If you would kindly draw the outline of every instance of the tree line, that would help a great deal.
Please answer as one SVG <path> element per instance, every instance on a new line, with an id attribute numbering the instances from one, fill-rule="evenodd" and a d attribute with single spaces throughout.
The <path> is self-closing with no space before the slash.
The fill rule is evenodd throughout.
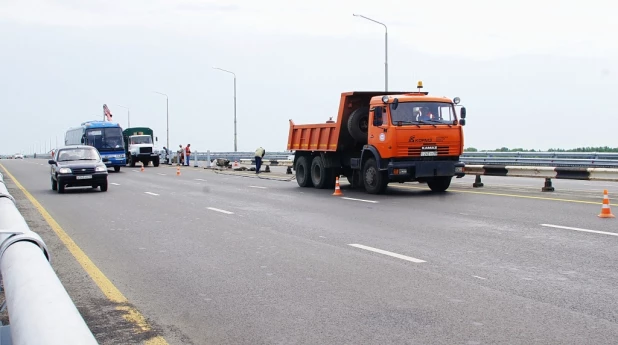
<path id="1" fill-rule="evenodd" d="M 469 147 L 464 149 L 465 152 L 618 152 L 618 147 L 601 146 L 603 147 L 583 147 L 567 149 L 557 148 L 551 148 L 546 150 L 536 149 L 512 148 L 503 147 L 492 150 L 480 150 L 473 147 Z"/>

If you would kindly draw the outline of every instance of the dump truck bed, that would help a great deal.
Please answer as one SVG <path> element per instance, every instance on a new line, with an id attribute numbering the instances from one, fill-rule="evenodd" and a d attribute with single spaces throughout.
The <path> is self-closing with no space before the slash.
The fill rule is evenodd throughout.
<path id="1" fill-rule="evenodd" d="M 290 124 L 287 150 L 294 151 L 322 151 L 324 152 L 341 150 L 353 147 L 355 143 L 354 140 L 347 131 L 347 124 L 349 117 L 353 110 L 362 106 L 368 106 L 372 97 L 383 95 L 393 95 L 407 93 L 405 92 L 363 91 L 355 91 L 351 92 L 346 92 L 341 94 L 339 109 L 336 120 L 328 121 L 324 123 L 296 125 L 290 118 Z"/>

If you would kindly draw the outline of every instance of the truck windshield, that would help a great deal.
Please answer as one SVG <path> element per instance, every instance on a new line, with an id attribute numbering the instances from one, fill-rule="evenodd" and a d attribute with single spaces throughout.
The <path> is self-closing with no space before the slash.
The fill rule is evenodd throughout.
<path id="1" fill-rule="evenodd" d="M 150 136 L 140 136 L 138 137 L 132 137 L 131 140 L 131 144 L 152 144 L 152 141 Z"/>
<path id="2" fill-rule="evenodd" d="M 453 124 L 455 118 L 453 105 L 449 103 L 437 102 L 408 102 L 404 103 L 399 103 L 397 109 L 393 109 L 393 104 L 390 104 L 391 120 L 392 124 L 396 125 L 400 123 L 403 125 L 421 125 L 444 124 Z"/>
<path id="3" fill-rule="evenodd" d="M 96 129 L 88 129 L 86 132 L 86 144 L 93 146 L 101 152 L 108 151 L 116 151 L 124 149 L 124 145 L 122 137 L 122 132 L 120 128 L 98 128 Z"/>

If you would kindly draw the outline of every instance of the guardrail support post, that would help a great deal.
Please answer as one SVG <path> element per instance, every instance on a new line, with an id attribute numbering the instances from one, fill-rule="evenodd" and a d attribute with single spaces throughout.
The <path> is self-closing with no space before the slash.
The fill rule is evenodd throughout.
<path id="1" fill-rule="evenodd" d="M 544 188 L 543 186 L 542 191 L 543 192 L 552 192 L 555 190 L 552 184 L 551 178 L 545 178 Z"/>
<path id="2" fill-rule="evenodd" d="M 479 188 L 484 186 L 484 184 L 482 182 L 481 177 L 480 175 L 476 175 L 475 180 L 474 184 L 473 182 L 473 187 L 475 188 Z"/>

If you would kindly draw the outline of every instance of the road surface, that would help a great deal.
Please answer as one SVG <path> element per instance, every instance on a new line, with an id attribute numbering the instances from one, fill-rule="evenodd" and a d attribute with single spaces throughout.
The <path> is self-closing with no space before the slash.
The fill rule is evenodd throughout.
<path id="1" fill-rule="evenodd" d="M 618 196 L 617 183 L 554 180 L 555 193 L 541 193 L 542 179 L 483 177 L 484 188 L 472 188 L 473 176 L 455 180 L 448 193 L 435 195 L 419 184 L 390 185 L 387 195 L 375 196 L 352 190 L 341 180 L 343 197 L 332 196 L 332 190 L 301 189 L 281 167 L 257 177 L 253 172 L 223 173 L 185 167 L 177 177 L 175 167 L 127 168 L 109 175 L 110 191 L 71 190 L 61 195 L 51 190 L 47 165 L 38 160 L 1 161 L 2 165 L 30 192 L 133 306 L 147 318 L 153 329 L 148 335 L 135 333 L 71 256 L 35 212 L 28 213 L 34 231 L 43 232 L 46 242 L 53 241 L 54 266 L 70 294 L 78 301 L 100 343 L 138 343 L 158 334 L 171 344 L 613 344 L 618 337 L 618 219 L 598 219 L 604 189 Z M 108 324 L 125 330 L 115 335 Z M 22 204 L 29 202 L 12 189 Z"/>

